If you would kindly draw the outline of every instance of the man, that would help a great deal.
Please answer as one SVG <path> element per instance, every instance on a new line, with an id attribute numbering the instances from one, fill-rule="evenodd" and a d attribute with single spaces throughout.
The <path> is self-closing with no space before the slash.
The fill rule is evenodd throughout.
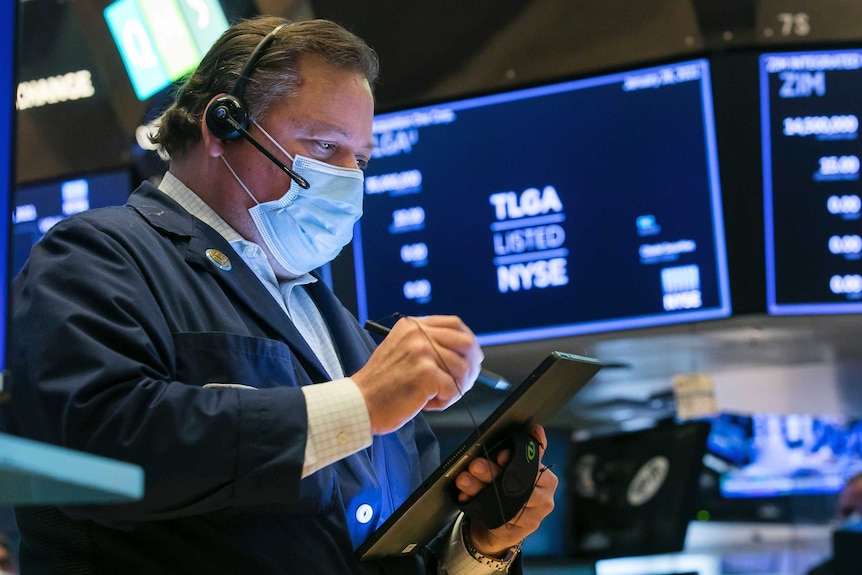
<path id="1" fill-rule="evenodd" d="M 857 473 L 850 478 L 846 483 L 839 496 L 836 508 L 836 522 L 843 525 L 862 522 L 862 473 Z"/>
<path id="2" fill-rule="evenodd" d="M 9 540 L 5 534 L 0 534 L 0 575 L 14 575 L 19 571 L 17 571 L 15 555 Z"/>
<path id="3" fill-rule="evenodd" d="M 401 319 L 378 348 L 312 271 L 332 259 L 350 239 L 352 227 L 362 210 L 362 168 L 370 157 L 376 56 L 361 40 L 329 21 L 308 21 L 286 25 L 278 18 L 259 18 L 235 24 L 219 39 L 164 113 L 156 139 L 172 160 L 159 189 L 144 183 L 123 207 L 92 211 L 62 221 L 38 244 L 14 285 L 11 403 L 5 413 L 11 432 L 142 465 L 147 480 L 142 502 L 112 506 L 18 509 L 22 573 L 424 573 L 487 573 L 509 568 L 520 543 L 552 509 L 557 480 L 551 472 L 540 473 L 531 499 L 518 519 L 494 530 L 459 520 L 432 548 L 415 556 L 372 563 L 356 561 L 353 552 L 439 463 L 436 442 L 420 411 L 446 408 L 470 388 L 483 358 L 472 332 L 455 316 Z M 500 464 L 477 458 L 456 480 L 462 502 L 490 483 Z M 544 444 L 544 431 L 537 426 L 532 433 Z"/>
<path id="4" fill-rule="evenodd" d="M 834 521 L 836 530 L 833 534 L 832 547 L 833 555 L 808 571 L 808 575 L 842 575 L 846 573 L 858 573 L 860 556 L 859 543 L 862 539 L 860 525 L 862 525 L 862 473 L 857 473 L 846 482 L 838 497 Z"/>

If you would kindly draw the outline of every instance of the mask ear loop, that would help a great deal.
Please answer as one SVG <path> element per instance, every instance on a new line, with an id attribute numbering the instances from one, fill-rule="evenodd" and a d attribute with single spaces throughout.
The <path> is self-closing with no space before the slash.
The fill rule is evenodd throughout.
<path id="1" fill-rule="evenodd" d="M 289 153 L 262 127 L 253 119 L 252 122 L 268 140 L 294 164 L 296 156 Z M 286 194 L 286 198 L 291 201 L 301 194 L 298 190 L 292 191 L 294 186 L 290 185 Z M 299 185 L 307 190 L 308 186 L 303 186 Z"/>
<path id="2" fill-rule="evenodd" d="M 254 201 L 256 205 L 260 204 L 253 195 L 248 188 L 244 183 L 238 176 L 234 170 L 227 161 L 223 154 L 220 154 L 219 156 L 235 179 L 240 185 L 252 200 Z"/>
<path id="3" fill-rule="evenodd" d="M 293 163 L 295 160 L 295 156 L 286 151 L 273 137 L 254 120 L 251 121 L 271 143 L 280 151 Z"/>
<path id="4" fill-rule="evenodd" d="M 461 386 L 444 361 L 437 347 L 425 331 L 420 322 L 410 316 L 406 316 L 396 312 L 392 317 L 408 319 L 413 322 L 429 343 L 434 351 L 437 357 L 444 369 L 451 378 L 461 398 L 463 398 L 464 394 Z M 526 508 L 522 508 L 517 517 L 510 522 L 506 522 L 505 512 L 503 506 L 500 494 L 495 482 L 493 480 L 490 484 L 494 491 L 495 497 L 503 524 L 513 523 L 517 523 Z M 479 435 L 479 429 L 478 424 L 469 406 L 465 404 L 465 408 L 478 435 Z M 489 461 L 494 462 L 484 441 L 481 446 L 484 457 Z"/>

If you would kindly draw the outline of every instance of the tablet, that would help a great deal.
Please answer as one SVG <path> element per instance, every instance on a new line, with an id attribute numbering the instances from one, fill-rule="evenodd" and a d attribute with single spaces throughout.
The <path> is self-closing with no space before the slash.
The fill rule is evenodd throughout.
<path id="1" fill-rule="evenodd" d="M 470 462 L 509 434 L 522 429 L 529 423 L 545 424 L 603 367 L 598 359 L 555 351 L 550 354 L 497 408 L 355 552 L 361 561 L 409 555 L 419 552 L 445 527 L 454 519 L 459 510 L 455 495 L 454 481 L 456 476 L 465 469 Z"/>

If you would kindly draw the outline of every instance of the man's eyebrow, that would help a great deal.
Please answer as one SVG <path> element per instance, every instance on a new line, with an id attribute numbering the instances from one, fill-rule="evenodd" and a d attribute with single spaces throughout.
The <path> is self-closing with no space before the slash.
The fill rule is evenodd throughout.
<path id="1" fill-rule="evenodd" d="M 315 120 L 311 119 L 302 121 L 298 123 L 298 129 L 307 136 L 313 135 L 315 133 L 336 133 L 344 137 L 350 136 L 340 125 L 324 120 Z M 375 145 L 373 138 L 365 143 L 362 149 L 374 150 Z"/>

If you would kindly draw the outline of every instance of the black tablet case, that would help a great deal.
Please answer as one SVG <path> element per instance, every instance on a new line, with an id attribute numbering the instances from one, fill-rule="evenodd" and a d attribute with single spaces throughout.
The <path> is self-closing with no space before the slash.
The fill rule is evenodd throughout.
<path id="1" fill-rule="evenodd" d="M 500 405 L 423 483 L 356 551 L 357 558 L 366 560 L 408 555 L 418 552 L 436 536 L 457 514 L 459 510 L 454 494 L 453 480 L 470 462 L 510 433 L 523 429 L 529 423 L 546 424 L 603 366 L 597 359 L 555 351 L 550 354 Z"/>

